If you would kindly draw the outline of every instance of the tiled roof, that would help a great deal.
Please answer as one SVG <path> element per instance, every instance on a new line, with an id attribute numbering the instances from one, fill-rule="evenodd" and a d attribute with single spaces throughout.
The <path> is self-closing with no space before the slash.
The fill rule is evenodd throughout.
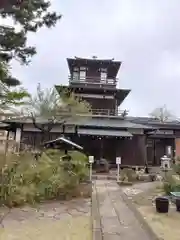
<path id="1" fill-rule="evenodd" d="M 98 117 L 82 117 L 77 119 L 71 120 L 66 122 L 67 125 L 73 125 L 84 126 L 104 128 L 127 128 L 146 129 L 154 129 L 150 126 L 144 125 L 143 124 L 139 124 L 120 118 L 99 117 Z M 27 118 L 13 118 L 7 119 L 4 121 L 2 122 L 8 123 L 12 122 L 17 123 L 32 123 L 32 120 L 33 119 L 25 117 Z M 38 123 L 47 123 L 48 121 L 47 119 L 39 118 L 37 118 L 36 121 Z"/>
<path id="2" fill-rule="evenodd" d="M 72 124 L 86 126 L 97 127 L 101 127 L 118 128 L 126 128 L 147 129 L 153 129 L 149 126 L 148 126 L 140 124 L 133 123 L 129 121 L 121 119 L 113 118 L 108 118 L 92 117 L 94 118 L 89 118 L 79 121 L 70 121 L 67 123 Z"/>
<path id="3" fill-rule="evenodd" d="M 78 134 L 83 135 L 92 135 L 107 136 L 125 137 L 130 137 L 134 136 L 129 132 L 127 131 L 117 130 L 113 130 L 97 129 L 78 129 Z"/>
<path id="4" fill-rule="evenodd" d="M 127 117 L 128 120 L 135 123 L 148 125 L 155 126 L 159 128 L 180 128 L 180 121 L 176 120 L 168 120 L 162 123 L 160 120 L 148 117 Z"/>

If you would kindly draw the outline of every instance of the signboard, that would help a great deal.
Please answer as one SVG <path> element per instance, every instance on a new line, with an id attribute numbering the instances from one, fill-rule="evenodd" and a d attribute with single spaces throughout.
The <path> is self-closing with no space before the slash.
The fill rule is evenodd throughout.
<path id="1" fill-rule="evenodd" d="M 90 165 L 89 172 L 90 181 L 92 181 L 92 165 L 94 162 L 94 156 L 89 156 L 89 161 Z"/>
<path id="2" fill-rule="evenodd" d="M 116 157 L 116 164 L 119 165 L 121 164 L 121 157 Z"/>
<path id="3" fill-rule="evenodd" d="M 94 156 L 89 156 L 89 163 L 92 163 L 90 164 L 94 163 Z"/>

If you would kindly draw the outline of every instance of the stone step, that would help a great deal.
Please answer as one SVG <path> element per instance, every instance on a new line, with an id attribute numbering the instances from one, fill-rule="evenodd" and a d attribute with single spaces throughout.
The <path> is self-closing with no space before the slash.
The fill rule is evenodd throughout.
<path id="1" fill-rule="evenodd" d="M 161 171 L 160 168 L 161 167 L 149 167 L 148 170 L 149 168 L 149 173 L 159 173 Z"/>
<path id="2" fill-rule="evenodd" d="M 117 179 L 115 174 L 113 177 L 112 175 L 108 175 L 102 174 L 103 175 L 95 174 L 92 176 L 93 181 L 94 180 L 116 180 Z"/>

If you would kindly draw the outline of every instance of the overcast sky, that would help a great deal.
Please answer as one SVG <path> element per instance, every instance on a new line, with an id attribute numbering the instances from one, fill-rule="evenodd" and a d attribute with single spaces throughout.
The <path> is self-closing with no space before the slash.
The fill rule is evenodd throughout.
<path id="1" fill-rule="evenodd" d="M 67 57 L 92 57 L 94 54 L 100 58 L 114 58 L 123 62 L 118 76 L 119 78 L 119 87 L 124 88 L 129 88 L 132 90 L 122 106 L 122 109 L 126 108 L 130 110 L 130 115 L 146 115 L 155 108 L 165 104 L 175 114 L 180 116 L 180 13 L 180 0 L 84 0 L 52 0 L 52 8 L 61 13 L 64 16 L 53 30 L 44 29 L 33 35 L 29 36 L 29 43 L 36 45 L 38 53 L 32 60 L 31 66 L 25 67 L 14 64 L 13 68 L 13 72 L 32 93 L 35 89 L 38 81 L 45 87 L 50 87 L 56 84 L 68 84 L 68 70 L 66 60 Z"/>

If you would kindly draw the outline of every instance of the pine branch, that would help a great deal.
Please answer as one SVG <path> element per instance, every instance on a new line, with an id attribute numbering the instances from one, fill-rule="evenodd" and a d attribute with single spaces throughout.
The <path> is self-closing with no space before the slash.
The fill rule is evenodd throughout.
<path id="1" fill-rule="evenodd" d="M 29 32 L 37 32 L 39 28 L 45 27 L 49 28 L 54 27 L 57 21 L 61 19 L 61 15 L 54 12 L 50 12 L 51 2 L 46 0 L 0 0 L 0 18 L 9 18 L 14 21 L 15 24 L 20 26 L 17 31 L 17 28 L 10 26 L 5 26 L 0 23 L 0 80 L 4 86 L 1 86 L 0 93 L 0 104 L 3 105 L 8 104 L 15 105 L 24 104 L 23 99 L 30 95 L 24 90 L 15 90 L 10 89 L 21 84 L 19 80 L 12 77 L 10 71 L 10 64 L 11 60 L 16 60 L 23 64 L 29 64 L 32 58 L 36 54 L 36 50 L 35 46 L 28 46 L 27 41 L 27 36 Z"/>

